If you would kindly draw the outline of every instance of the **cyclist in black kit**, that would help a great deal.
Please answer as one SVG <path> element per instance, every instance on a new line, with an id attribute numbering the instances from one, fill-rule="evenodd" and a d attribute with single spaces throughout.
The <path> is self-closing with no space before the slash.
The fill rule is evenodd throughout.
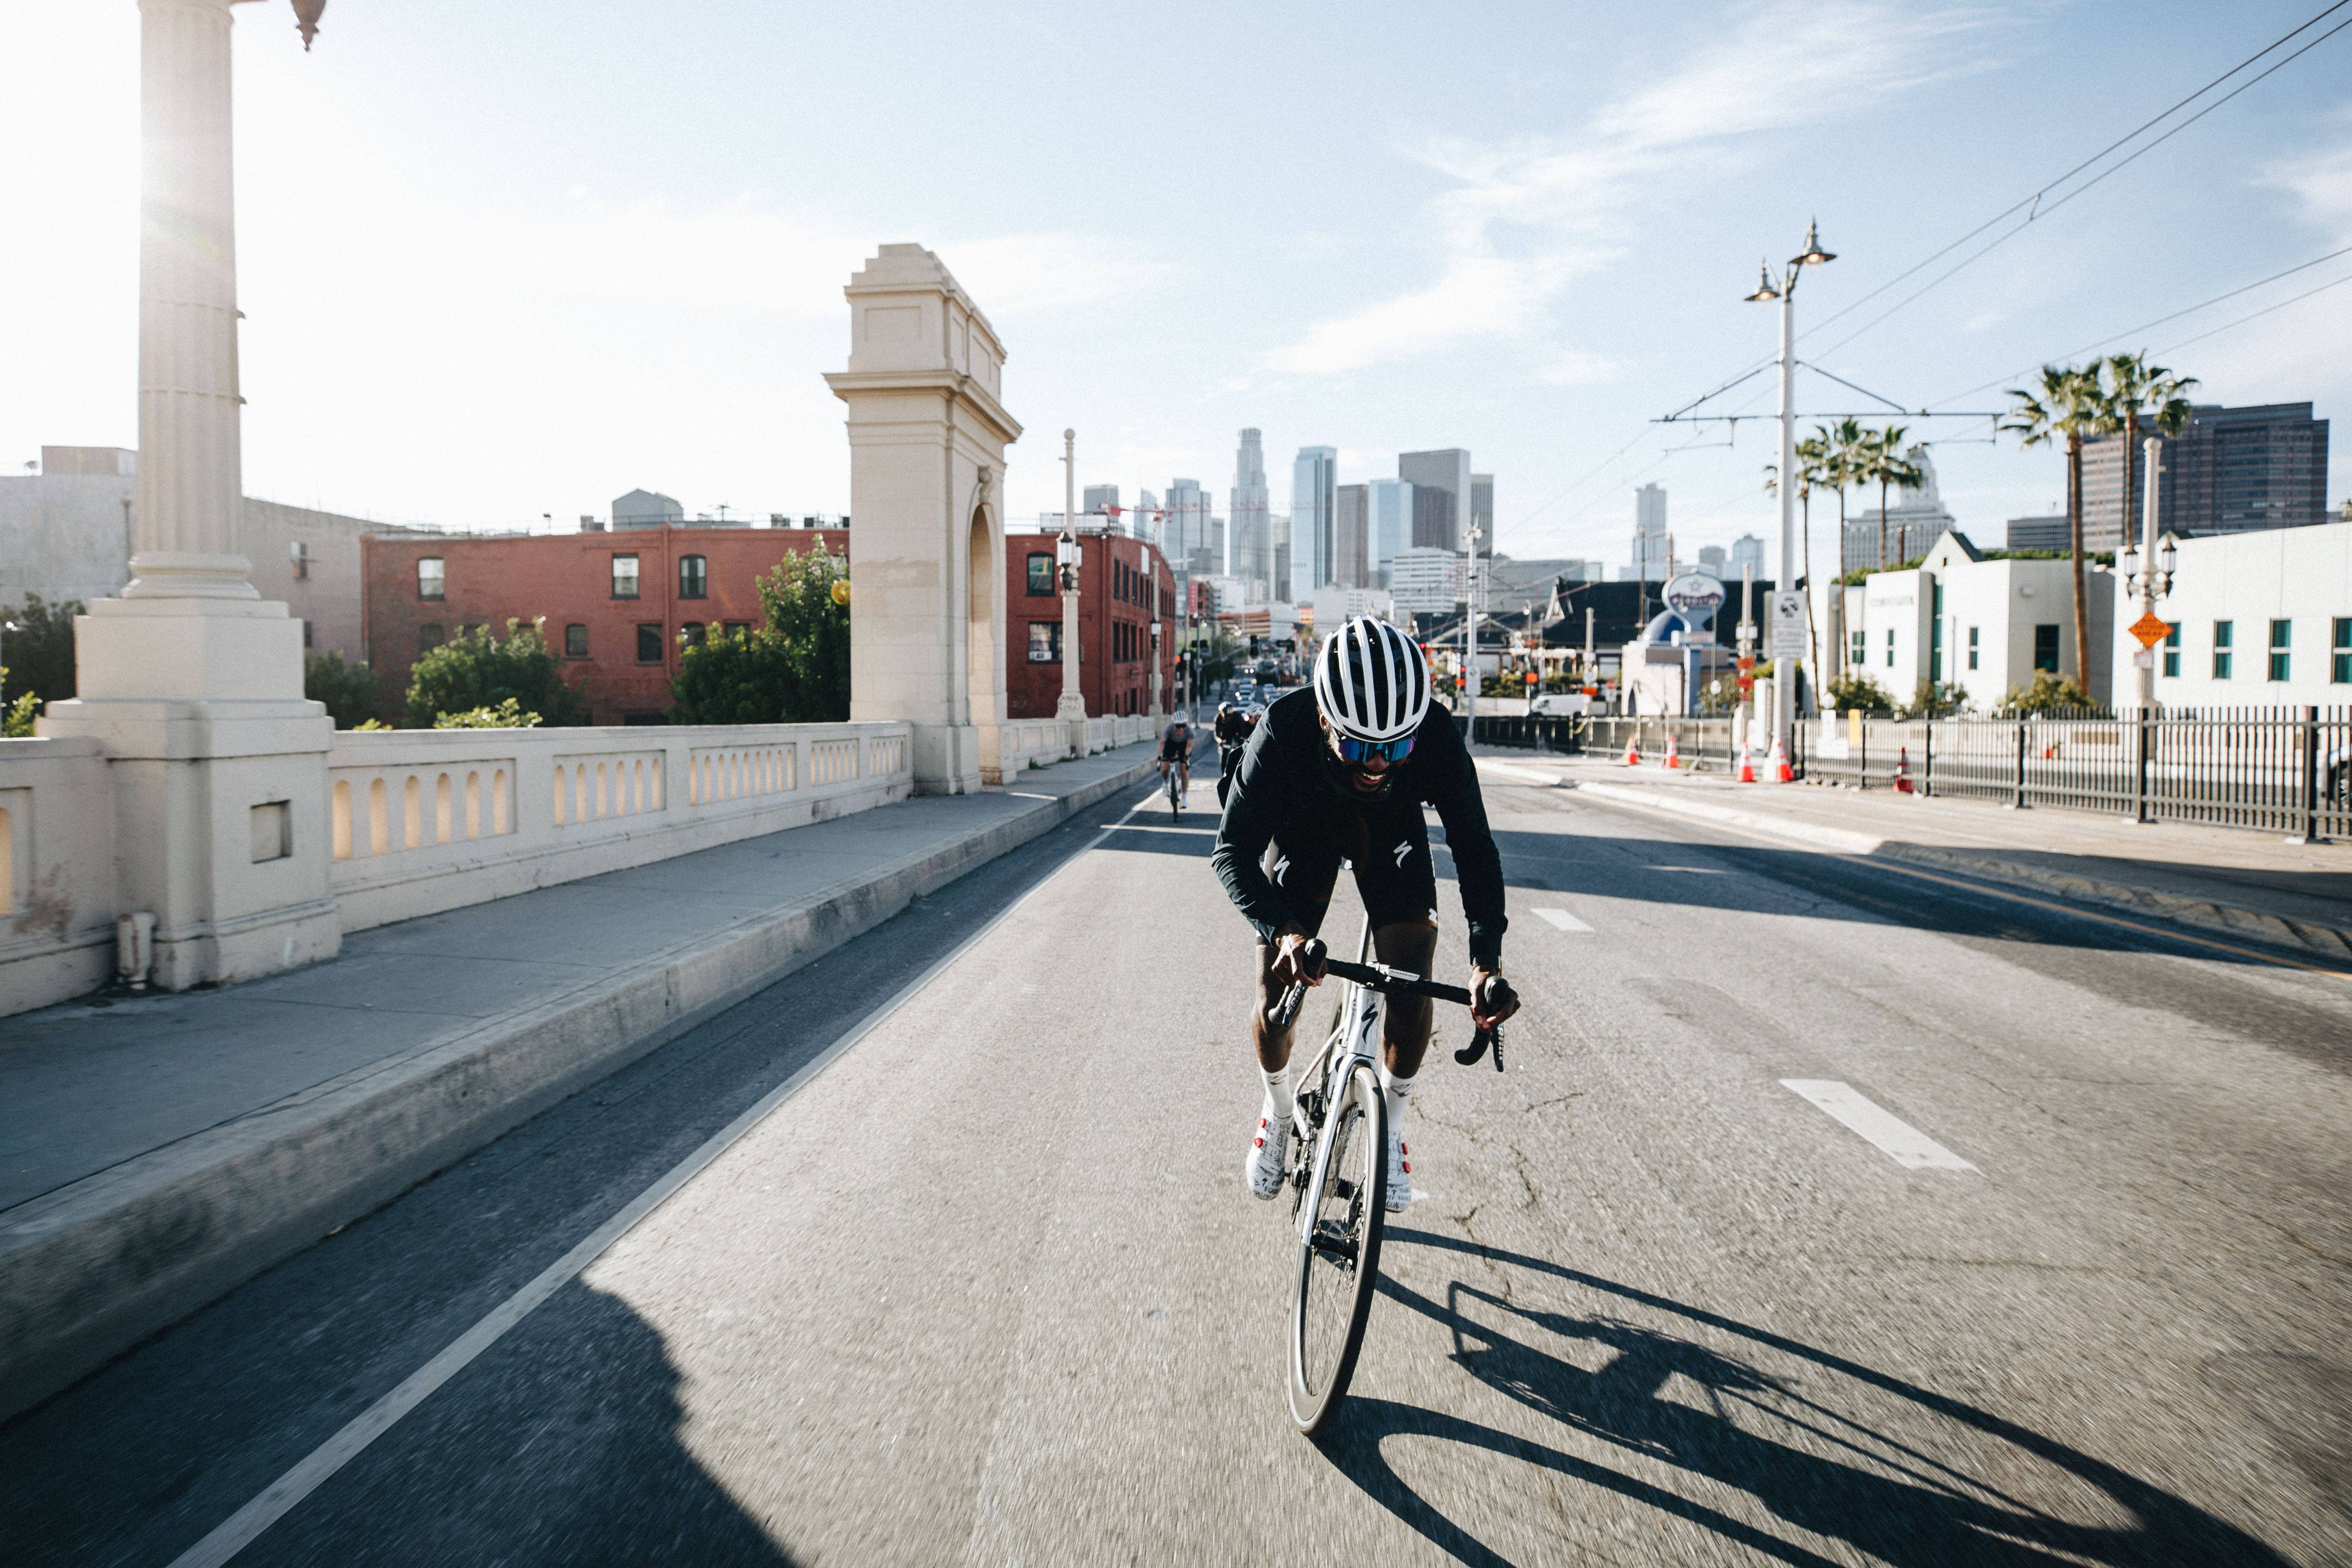
<path id="1" fill-rule="evenodd" d="M 1230 791 L 1232 779 L 1238 768 L 1244 749 L 1257 722 L 1248 712 L 1227 701 L 1221 704 L 1213 724 L 1213 736 L 1219 748 L 1220 770 L 1217 785 L 1221 809 Z"/>
<path id="2" fill-rule="evenodd" d="M 1381 963 L 1427 974 L 1435 950 L 1437 916 L 1434 878 L 1423 807 L 1434 807 L 1444 827 L 1468 925 L 1475 1023 L 1492 1028 L 1517 1011 L 1518 1000 L 1500 974 L 1499 945 L 1506 927 L 1504 882 L 1473 762 L 1448 711 L 1432 706 L 1430 675 L 1421 648 L 1393 625 L 1360 616 L 1332 632 L 1317 656 L 1312 687 L 1281 697 L 1265 711 L 1232 778 L 1212 862 L 1229 895 L 1256 932 L 1259 997 L 1252 1030 L 1266 1093 L 1244 1168 L 1249 1187 L 1263 1199 L 1280 1192 L 1289 1124 L 1291 1031 L 1277 1030 L 1267 1016 L 1295 982 L 1318 983 L 1300 951 L 1321 925 L 1343 858 L 1352 864 Z M 1427 999 L 1395 995 L 1385 1009 L 1382 1083 L 1390 1106 L 1388 1208 L 1402 1211 L 1412 1193 L 1400 1118 L 1428 1043 L 1432 1012 Z"/>

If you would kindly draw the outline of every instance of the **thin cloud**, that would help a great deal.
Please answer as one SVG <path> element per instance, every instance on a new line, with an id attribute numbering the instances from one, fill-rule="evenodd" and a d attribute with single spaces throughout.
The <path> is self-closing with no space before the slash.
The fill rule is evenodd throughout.
<path id="1" fill-rule="evenodd" d="M 1954 37 L 1983 26 L 1988 16 L 1975 9 L 1919 12 L 1878 4 L 1776 5 L 1653 84 L 1602 109 L 1575 137 L 1483 144 L 1448 139 L 1408 149 L 1405 155 L 1458 183 L 1428 207 L 1441 257 L 1438 276 L 1425 287 L 1319 323 L 1265 359 L 1267 371 L 1291 376 L 1331 376 L 1479 339 L 1550 333 L 1552 307 L 1571 283 L 1621 256 L 1627 210 L 1663 177 L 1704 164 L 1718 175 L 1742 155 L 1726 141 L 1815 122 L 1969 66 L 1954 54 Z M 1599 361 L 1564 348 L 1531 369 L 1540 380 L 1587 379 Z"/>

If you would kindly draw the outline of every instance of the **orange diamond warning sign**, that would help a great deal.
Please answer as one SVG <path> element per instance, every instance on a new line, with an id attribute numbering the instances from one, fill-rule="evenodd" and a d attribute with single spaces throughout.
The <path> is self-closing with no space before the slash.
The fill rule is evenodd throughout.
<path id="1" fill-rule="evenodd" d="M 2172 629 L 2169 623 L 2158 617 L 2152 612 L 2147 612 L 2128 629 L 2145 647 L 2152 648 L 2169 635 Z"/>

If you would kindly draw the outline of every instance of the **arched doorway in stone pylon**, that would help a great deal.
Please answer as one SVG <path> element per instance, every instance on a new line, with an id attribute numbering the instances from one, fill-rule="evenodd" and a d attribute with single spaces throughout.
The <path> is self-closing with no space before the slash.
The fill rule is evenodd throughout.
<path id="1" fill-rule="evenodd" d="M 983 501 L 972 510 L 967 535 L 967 604 L 965 656 L 970 721 L 980 727 L 992 727 L 1002 718 L 997 707 L 1003 686 L 1004 639 L 995 615 L 996 592 L 1002 582 L 1002 569 L 997 559 L 995 531 L 988 505 Z"/>

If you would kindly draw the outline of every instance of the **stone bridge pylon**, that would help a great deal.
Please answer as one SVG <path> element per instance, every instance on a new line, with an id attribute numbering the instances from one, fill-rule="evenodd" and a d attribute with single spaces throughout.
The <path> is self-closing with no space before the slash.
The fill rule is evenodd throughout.
<path id="1" fill-rule="evenodd" d="M 1001 730 L 1006 717 L 1004 520 L 1001 505 L 1006 448 L 1022 432 L 1000 402 L 1004 348 L 992 326 L 936 256 L 917 244 L 885 244 L 850 281 L 851 350 L 847 369 L 825 378 L 846 406 L 852 464 L 852 720 L 899 720 L 912 724 L 914 787 L 918 793 L 967 793 L 1002 781 Z"/>

